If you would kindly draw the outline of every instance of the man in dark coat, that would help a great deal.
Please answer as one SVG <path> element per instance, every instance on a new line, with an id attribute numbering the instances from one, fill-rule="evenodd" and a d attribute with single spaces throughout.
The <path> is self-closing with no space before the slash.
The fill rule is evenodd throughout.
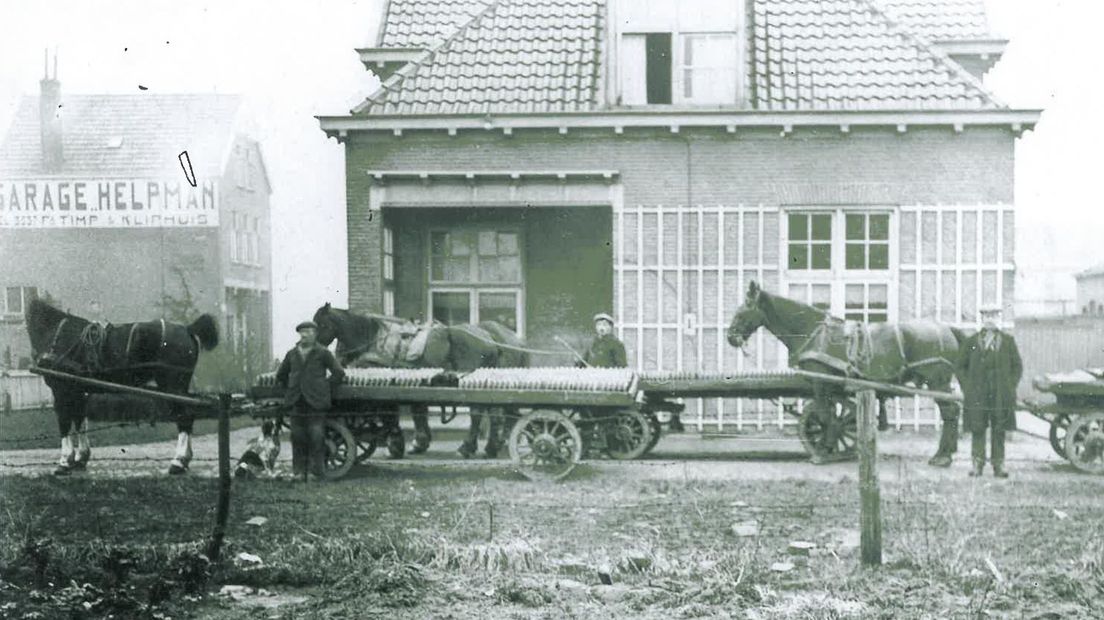
<path id="1" fill-rule="evenodd" d="M 299 324 L 296 329 L 300 336 L 300 342 L 287 353 L 277 372 L 276 383 L 285 389 L 285 404 L 290 410 L 293 472 L 297 477 L 301 475 L 306 478 L 308 470 L 318 478 L 323 478 L 325 457 L 324 428 L 326 411 L 331 408 L 331 390 L 342 382 L 346 374 L 331 352 L 317 342 L 317 327 L 311 320 Z"/>
<path id="2" fill-rule="evenodd" d="M 1018 348 L 1012 336 L 999 329 L 997 325 L 1001 311 L 1000 307 L 988 307 L 981 310 L 983 329 L 962 342 L 955 374 L 964 393 L 963 411 L 965 426 L 972 434 L 972 451 L 973 467 L 970 476 L 982 476 L 986 460 L 986 430 L 991 432 L 991 462 L 995 478 L 1008 478 L 1004 468 L 1005 432 L 1015 429 L 1016 391 L 1023 369 Z"/>

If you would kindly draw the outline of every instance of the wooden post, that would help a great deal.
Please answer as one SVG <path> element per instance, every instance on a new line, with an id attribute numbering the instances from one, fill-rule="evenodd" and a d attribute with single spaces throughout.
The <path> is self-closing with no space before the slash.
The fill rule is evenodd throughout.
<path id="1" fill-rule="evenodd" d="M 877 566 L 882 564 L 882 524 L 880 510 L 880 493 L 877 469 L 877 419 L 878 403 L 876 392 L 871 389 L 857 393 L 858 415 L 858 441 L 860 502 L 861 500 L 860 527 L 861 532 L 860 547 L 862 564 L 866 566 Z"/>
<path id="2" fill-rule="evenodd" d="M 220 555 L 222 543 L 225 537 L 226 527 L 229 515 L 231 484 L 229 436 L 229 411 L 231 398 L 229 394 L 221 394 L 219 398 L 218 413 L 218 459 L 219 489 L 214 530 L 207 551 L 207 557 L 213 563 L 218 561 Z"/>

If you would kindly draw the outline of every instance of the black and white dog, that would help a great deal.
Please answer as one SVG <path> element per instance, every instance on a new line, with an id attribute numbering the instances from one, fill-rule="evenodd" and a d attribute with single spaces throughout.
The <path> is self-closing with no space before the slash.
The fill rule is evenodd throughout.
<path id="1" fill-rule="evenodd" d="M 263 473 L 271 477 L 276 476 L 275 463 L 280 451 L 279 428 L 273 420 L 265 420 L 261 427 L 261 435 L 250 440 L 236 467 L 235 477 L 242 478 L 254 478 Z"/>

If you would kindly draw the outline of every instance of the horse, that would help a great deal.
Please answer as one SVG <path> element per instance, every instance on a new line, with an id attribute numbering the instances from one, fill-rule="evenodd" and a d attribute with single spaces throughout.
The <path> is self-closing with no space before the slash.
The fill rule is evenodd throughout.
<path id="1" fill-rule="evenodd" d="M 752 334 L 763 326 L 787 347 L 791 366 L 811 371 L 835 375 L 846 375 L 896 385 L 911 385 L 937 391 L 950 392 L 960 346 L 969 334 L 960 329 L 929 320 L 911 320 L 897 324 L 883 323 L 856 325 L 845 322 L 816 307 L 769 293 L 752 280 L 749 284 L 744 303 L 733 317 L 727 332 L 727 340 L 733 346 L 742 349 Z M 841 443 L 846 444 L 847 431 L 843 426 L 853 420 L 853 413 L 840 420 L 835 419 L 835 403 L 846 403 L 848 396 L 840 387 L 824 382 L 814 382 L 814 413 L 824 431 L 820 448 L 825 454 L 838 455 Z M 937 452 L 928 463 L 935 466 L 949 466 L 952 454 L 957 450 L 960 407 L 953 401 L 937 401 L 943 425 Z M 890 395 L 878 393 L 880 427 L 887 427 L 885 401 Z"/>
<path id="2" fill-rule="evenodd" d="M 414 324 L 404 319 L 382 315 L 364 315 L 333 307 L 329 302 L 316 311 L 313 320 L 318 326 L 318 339 L 325 347 L 337 339 L 337 354 L 343 365 L 435 367 L 462 373 L 485 367 L 528 367 L 528 356 L 523 350 L 525 343 L 508 327 L 493 321 L 451 326 L 436 323 L 427 327 L 415 358 L 397 359 L 389 353 L 379 353 L 382 339 L 397 331 L 418 329 Z M 493 459 L 501 448 L 500 432 L 503 422 L 518 417 L 517 409 L 506 408 L 489 417 L 489 437 L 484 451 Z M 415 447 L 411 453 L 425 452 L 430 442 L 427 407 L 421 405 L 412 412 L 415 428 Z M 485 411 L 480 408 L 471 408 L 469 432 L 459 451 L 467 459 L 476 453 L 480 426 Z M 402 454 L 400 450 L 392 449 L 392 455 Z M 393 428 L 397 429 L 397 421 L 389 421 Z"/>
<path id="3" fill-rule="evenodd" d="M 39 367 L 128 386 L 143 386 L 152 381 L 159 389 L 167 393 L 182 395 L 187 393 L 201 349 L 209 352 L 218 345 L 219 337 L 217 325 L 212 315 L 204 314 L 188 325 L 159 320 L 116 325 L 93 322 L 58 309 L 38 298 L 28 304 L 25 319 L 35 364 Z M 44 379 L 53 394 L 54 407 L 61 439 L 61 453 L 55 475 L 63 476 L 85 468 L 91 456 L 91 449 L 85 434 L 86 401 L 89 395 L 107 390 L 48 375 Z M 173 403 L 169 406 L 178 430 L 176 450 L 169 467 L 169 474 L 185 474 L 192 458 L 191 439 L 194 417 L 183 404 Z"/>

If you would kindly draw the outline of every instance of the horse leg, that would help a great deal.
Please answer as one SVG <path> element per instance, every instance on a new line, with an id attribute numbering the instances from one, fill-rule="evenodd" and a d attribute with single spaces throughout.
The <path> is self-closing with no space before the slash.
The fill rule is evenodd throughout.
<path id="1" fill-rule="evenodd" d="M 888 416 L 888 409 L 885 396 L 878 399 L 879 406 L 878 423 L 878 431 L 885 431 L 889 429 Z"/>
<path id="2" fill-rule="evenodd" d="M 953 455 L 957 450 L 959 434 L 959 426 L 960 406 L 954 402 L 938 402 L 942 424 L 939 443 L 936 454 L 929 460 L 928 465 L 939 467 L 950 467 Z"/>
<path id="3" fill-rule="evenodd" d="M 73 464 L 73 468 L 79 470 L 85 469 L 90 459 L 91 448 L 87 433 L 89 430 L 89 419 L 85 416 L 83 416 L 75 423 L 74 428 L 76 439 L 73 446 L 76 451 L 76 458 Z"/>
<path id="4" fill-rule="evenodd" d="M 175 452 L 168 473 L 172 475 L 177 475 L 185 473 L 193 456 L 191 441 L 191 436 L 193 429 L 194 419 L 192 415 L 188 413 L 183 405 L 172 403 L 171 409 L 177 424 L 178 434 Z"/>
<path id="5" fill-rule="evenodd" d="M 483 415 L 481 409 L 476 407 L 471 407 L 469 412 L 470 422 L 468 433 L 458 450 L 459 454 L 466 459 L 475 455 L 477 451 L 478 441 Z"/>
<path id="6" fill-rule="evenodd" d="M 54 406 L 61 442 L 58 464 L 54 471 L 54 475 L 63 476 L 70 474 L 75 460 L 74 449 L 70 432 L 74 422 L 73 398 L 66 394 L 55 394 L 55 401 Z"/>
<path id="7" fill-rule="evenodd" d="M 420 405 L 413 408 L 412 419 L 415 427 L 414 442 L 414 446 L 411 451 L 412 454 L 420 454 L 426 452 L 430 446 L 431 436 L 428 420 L 428 407 L 424 405 Z"/>
<path id="8" fill-rule="evenodd" d="M 485 453 L 486 457 L 492 459 L 497 458 L 499 452 L 501 448 L 501 440 L 500 436 L 503 418 L 505 412 L 505 408 L 494 408 L 488 411 L 488 438 L 485 447 Z"/>

